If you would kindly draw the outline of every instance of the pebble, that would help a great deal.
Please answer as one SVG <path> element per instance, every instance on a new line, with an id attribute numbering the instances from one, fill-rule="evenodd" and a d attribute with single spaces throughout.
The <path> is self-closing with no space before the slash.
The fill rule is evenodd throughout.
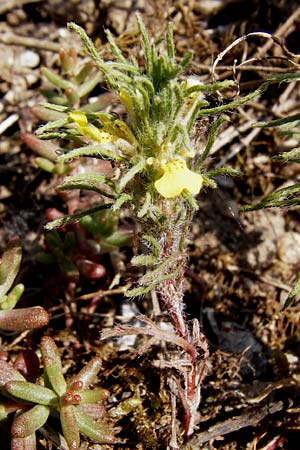
<path id="1" fill-rule="evenodd" d="M 22 67 L 33 68 L 37 67 L 39 65 L 40 61 L 40 56 L 35 52 L 31 50 L 24 50 L 19 56 L 19 63 Z"/>
<path id="2" fill-rule="evenodd" d="M 278 242 L 278 255 L 282 262 L 293 265 L 300 264 L 300 233 L 290 231 L 285 233 L 280 238 Z"/>

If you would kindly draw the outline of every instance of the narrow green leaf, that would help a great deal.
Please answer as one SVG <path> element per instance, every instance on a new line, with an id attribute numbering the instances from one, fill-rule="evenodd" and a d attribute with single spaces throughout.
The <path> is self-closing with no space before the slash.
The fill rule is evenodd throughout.
<path id="1" fill-rule="evenodd" d="M 300 162 L 300 147 L 297 147 L 290 151 L 285 152 L 273 157 L 272 159 L 282 161 L 287 161 Z"/>
<path id="2" fill-rule="evenodd" d="M 242 207 L 240 211 L 251 211 L 265 208 L 280 207 L 285 207 L 295 205 L 300 205 L 300 198 L 294 198 L 295 195 L 300 194 L 300 184 L 298 183 L 293 185 L 275 190 L 274 192 L 268 195 L 259 202 L 253 205 L 247 205 Z"/>
<path id="3" fill-rule="evenodd" d="M 46 230 L 52 230 L 61 226 L 67 223 L 77 221 L 83 217 L 87 215 L 93 214 L 99 211 L 106 209 L 110 209 L 113 204 L 109 203 L 110 204 L 104 204 L 93 207 L 86 210 L 82 211 L 69 215 L 67 215 L 61 218 L 55 220 L 48 223 L 45 227 Z"/>
<path id="4" fill-rule="evenodd" d="M 40 405 L 34 405 L 31 409 L 16 416 L 13 421 L 11 429 L 12 436 L 15 438 L 24 438 L 29 436 L 45 424 L 48 418 L 50 411 L 48 406 Z"/>
<path id="5" fill-rule="evenodd" d="M 57 395 L 53 390 L 37 384 L 25 381 L 11 381 L 7 383 L 6 382 L 5 387 L 6 391 L 11 395 L 22 400 L 34 403 L 38 403 L 41 405 L 50 406 L 56 406 L 59 400 Z"/>
<path id="6" fill-rule="evenodd" d="M 99 358 L 95 357 L 90 360 L 86 365 L 86 366 L 81 369 L 79 373 L 74 376 L 69 380 L 68 385 L 72 385 L 74 383 L 80 382 L 82 386 L 83 391 L 89 387 L 89 385 L 95 382 L 98 373 L 102 366 L 102 360 Z"/>
<path id="7" fill-rule="evenodd" d="M 42 67 L 41 70 L 42 75 L 43 75 L 52 83 L 59 88 L 65 90 L 70 89 L 74 88 L 73 87 L 72 83 L 71 83 L 49 69 L 45 67 Z"/>
<path id="8" fill-rule="evenodd" d="M 23 284 L 19 283 L 5 296 L 5 300 L 2 299 L 2 301 L 0 305 L 0 309 L 5 310 L 10 310 L 14 308 L 21 297 L 23 293 L 25 288 Z"/>
<path id="9" fill-rule="evenodd" d="M 53 339 L 49 336 L 43 336 L 41 340 L 41 349 L 42 357 L 44 365 L 44 371 L 46 374 L 51 385 L 51 386 L 58 395 L 61 396 L 66 392 L 67 385 L 62 372 L 62 367 L 60 355 L 57 347 Z"/>
<path id="10" fill-rule="evenodd" d="M 90 390 L 86 390 L 82 392 L 80 390 L 80 395 L 81 399 L 80 404 L 84 404 L 95 403 L 108 399 L 109 393 L 106 389 L 102 388 L 98 387 L 100 388 L 95 388 Z"/>
<path id="11" fill-rule="evenodd" d="M 298 278 L 293 287 L 286 300 L 284 304 L 283 309 L 285 309 L 290 306 L 295 306 L 300 300 L 300 295 L 299 297 L 300 291 L 300 278 Z"/>
<path id="12" fill-rule="evenodd" d="M 274 127 L 283 125 L 289 123 L 295 122 L 300 120 L 300 114 L 294 114 L 296 115 L 291 115 L 287 117 L 276 119 L 272 121 L 266 122 L 261 122 L 254 125 L 256 127 L 262 128 L 267 127 Z"/>
<path id="13" fill-rule="evenodd" d="M 70 450 L 78 450 L 80 445 L 80 438 L 79 429 L 77 423 L 77 419 L 75 407 L 74 405 L 62 405 L 60 413 L 60 419 L 62 427 L 63 434 L 66 441 Z"/>
<path id="14" fill-rule="evenodd" d="M 88 157 L 93 157 L 107 159 L 113 161 L 122 161 L 125 159 L 119 155 L 116 148 L 115 144 L 107 143 L 108 144 L 90 145 L 86 146 L 77 148 L 66 153 L 58 157 L 60 161 L 66 161 L 71 159 L 78 158 L 83 156 Z"/>
<path id="15" fill-rule="evenodd" d="M 101 73 L 97 73 L 94 77 L 86 81 L 79 86 L 78 91 L 79 98 L 81 98 L 89 94 L 99 83 L 103 81 L 103 76 Z"/>
<path id="16" fill-rule="evenodd" d="M 16 237 L 10 240 L 2 256 L 2 261 L 0 267 L 0 303 L 2 298 L 9 290 L 11 288 L 18 273 L 22 257 L 22 250 L 20 238 Z"/>
<path id="17" fill-rule="evenodd" d="M 21 381 L 25 382 L 26 381 L 22 374 L 3 359 L 0 359 L 0 387 L 2 387 L 7 383 L 13 381 Z"/>
<path id="18" fill-rule="evenodd" d="M 13 438 L 11 439 L 11 443 L 10 450 L 36 450 L 36 437 L 35 433 L 32 434 L 24 438 Z"/>
<path id="19" fill-rule="evenodd" d="M 84 413 L 79 410 L 79 408 L 76 408 L 76 413 L 77 423 L 79 427 L 80 432 L 84 435 L 91 439 L 94 443 L 105 444 L 113 444 L 115 441 L 114 433 L 112 427 L 111 427 L 105 423 L 97 422 L 92 419 Z"/>
<path id="20" fill-rule="evenodd" d="M 66 126 L 69 122 L 69 119 L 67 118 L 65 119 L 60 119 L 53 121 L 49 122 L 46 124 L 40 127 L 36 130 L 36 133 L 40 138 L 43 133 L 44 133 L 54 129 L 59 128 Z"/>
<path id="21" fill-rule="evenodd" d="M 219 167 L 221 168 L 214 169 L 204 174 L 208 177 L 214 177 L 222 175 L 227 175 L 233 177 L 240 176 L 243 174 L 238 170 L 233 168 L 227 167 Z"/>
<path id="22" fill-rule="evenodd" d="M 145 165 L 145 162 L 142 158 L 138 163 L 133 166 L 123 175 L 121 179 L 120 178 L 119 187 L 120 191 L 122 191 L 129 182 L 139 173 L 144 169 Z"/>

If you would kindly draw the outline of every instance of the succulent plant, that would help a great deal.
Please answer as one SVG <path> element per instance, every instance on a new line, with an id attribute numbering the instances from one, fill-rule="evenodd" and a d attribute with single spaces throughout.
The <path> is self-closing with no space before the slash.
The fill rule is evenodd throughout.
<path id="1" fill-rule="evenodd" d="M 22 448 L 28 450 L 35 450 L 35 432 L 45 425 L 50 415 L 59 417 L 63 435 L 70 450 L 78 450 L 80 445 L 80 434 L 89 438 L 95 443 L 112 443 L 116 441 L 113 428 L 107 422 L 105 418 L 105 410 L 103 402 L 109 395 L 108 390 L 98 387 L 89 390 L 90 385 L 94 382 L 101 367 L 101 359 L 96 357 L 90 360 L 80 372 L 66 381 L 62 372 L 62 365 L 58 349 L 53 339 L 45 335 L 41 340 L 40 346 L 43 366 L 43 374 L 41 382 L 27 381 L 20 371 L 4 360 L 0 360 L 0 381 L 1 393 L 9 400 L 4 400 L 0 406 L 1 420 L 5 419 L 9 413 L 14 412 L 14 416 L 11 428 L 12 442 L 11 446 L 12 450 Z M 32 354 L 29 359 L 34 360 Z"/>
<path id="2" fill-rule="evenodd" d="M 3 252 L 0 268 L 0 329 L 11 331 L 22 331 L 29 329 L 39 328 L 48 324 L 49 317 L 47 312 L 41 307 L 32 307 L 13 309 L 21 297 L 24 291 L 24 285 L 19 283 L 12 287 L 20 267 L 22 256 L 22 249 L 20 239 L 16 237 L 10 240 L 4 253 Z"/>

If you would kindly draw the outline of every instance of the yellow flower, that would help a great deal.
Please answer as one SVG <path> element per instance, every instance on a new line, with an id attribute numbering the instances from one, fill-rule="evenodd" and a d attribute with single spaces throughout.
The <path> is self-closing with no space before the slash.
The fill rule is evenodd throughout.
<path id="1" fill-rule="evenodd" d="M 70 119 L 75 123 L 78 129 L 82 135 L 88 137 L 97 142 L 102 143 L 111 143 L 116 142 L 117 138 L 109 133 L 100 130 L 95 126 L 93 124 L 89 124 L 86 116 L 83 112 L 79 111 L 74 111 L 69 114 Z"/>
<path id="2" fill-rule="evenodd" d="M 118 93 L 119 98 L 128 113 L 132 115 L 134 114 L 134 110 L 132 100 L 130 96 L 126 90 L 121 88 Z"/>
<path id="3" fill-rule="evenodd" d="M 173 198 L 180 195 L 184 189 L 187 189 L 191 194 L 195 195 L 199 193 L 202 187 L 203 183 L 203 179 L 201 175 L 191 171 L 187 167 L 185 161 L 180 159 L 171 160 L 163 165 L 162 168 L 164 172 L 163 176 L 157 180 L 154 184 L 157 191 L 165 198 Z"/>

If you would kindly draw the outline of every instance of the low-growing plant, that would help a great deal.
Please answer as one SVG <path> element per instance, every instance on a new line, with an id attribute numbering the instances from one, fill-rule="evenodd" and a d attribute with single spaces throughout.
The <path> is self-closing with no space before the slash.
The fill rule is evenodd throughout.
<path id="1" fill-rule="evenodd" d="M 53 339 L 48 336 L 43 336 L 40 347 L 43 366 L 43 375 L 41 380 L 36 381 L 34 377 L 29 382 L 19 370 L 4 360 L 0 359 L 0 379 L 1 395 L 8 398 L 0 403 L 1 419 L 6 419 L 9 414 L 14 413 L 11 429 L 12 442 L 10 447 L 14 450 L 22 448 L 28 450 L 36 450 L 35 432 L 44 426 L 50 415 L 59 418 L 63 435 L 70 450 L 78 450 L 80 445 L 80 434 L 91 439 L 95 443 L 112 443 L 116 441 L 113 428 L 108 423 L 105 417 L 106 413 L 103 402 L 109 395 L 108 391 L 99 387 L 89 389 L 90 385 L 95 382 L 98 373 L 101 367 L 101 359 L 96 357 L 90 360 L 80 372 L 66 381 L 63 374 L 63 370 L 59 351 Z M 30 354 L 27 360 L 27 366 L 31 366 L 28 376 L 37 371 L 39 364 L 35 354 Z"/>
<path id="2" fill-rule="evenodd" d="M 159 315 L 153 319 L 143 316 L 138 317 L 143 326 L 137 327 L 119 326 L 102 334 L 103 339 L 120 335 L 139 334 L 148 338 L 137 351 L 142 354 L 159 341 L 164 343 L 164 359 L 154 363 L 164 371 L 170 390 L 172 413 L 170 447 L 177 448 L 178 426 L 176 421 L 178 405 L 183 413 L 181 434 L 186 438 L 193 433 L 201 396 L 201 385 L 207 371 L 209 354 L 207 339 L 201 331 L 198 319 L 188 320 L 184 311 L 184 276 L 187 263 L 187 240 L 193 215 L 198 208 L 196 196 L 207 188 L 216 188 L 216 175 L 239 175 L 238 171 L 225 167 L 207 171 L 207 161 L 218 130 L 227 117 L 221 114 L 245 103 L 265 90 L 268 83 L 247 95 L 216 107 L 207 100 L 225 90 L 235 88 L 235 82 L 227 80 L 205 85 L 193 76 L 184 77 L 184 73 L 193 55 L 188 52 L 180 61 L 176 60 L 171 24 L 169 24 L 166 38 L 153 43 L 148 35 L 141 18 L 137 15 L 137 22 L 142 41 L 143 59 L 140 64 L 134 57 L 126 59 L 108 30 L 107 37 L 114 61 L 104 61 L 82 28 L 71 22 L 68 27 L 78 33 L 94 63 L 113 92 L 123 106 L 127 116 L 125 121 L 115 114 L 101 110 L 88 111 L 68 105 L 44 104 L 48 111 L 60 112 L 60 119 L 48 122 L 37 130 L 38 139 L 61 138 L 72 143 L 61 148 L 58 160 L 63 163 L 79 158 L 92 158 L 111 162 L 112 175 L 100 173 L 80 173 L 67 177 L 59 189 L 76 189 L 92 191 L 99 195 L 99 200 L 86 210 L 79 210 L 48 223 L 45 228 L 50 230 L 81 219 L 87 215 L 97 222 L 97 214 L 107 210 L 119 214 L 123 208 L 136 225 L 139 253 L 134 255 L 131 261 L 132 266 L 139 268 L 140 274 L 133 287 L 124 294 L 129 298 L 142 297 L 150 293 L 157 294 L 160 306 L 169 319 L 167 328 L 161 321 Z M 206 145 L 200 146 L 197 137 L 198 120 L 205 117 L 212 117 Z"/>
<path id="3" fill-rule="evenodd" d="M 20 238 L 16 237 L 10 240 L 1 258 L 0 271 L 0 329 L 10 331 L 22 331 L 29 329 L 40 328 L 48 324 L 49 317 L 47 312 L 41 307 L 30 307 L 13 309 L 21 297 L 24 291 L 24 286 L 21 282 L 12 287 L 18 274 L 22 257 L 22 250 Z"/>
<path id="4" fill-rule="evenodd" d="M 40 91 L 45 98 L 53 104 L 66 106 L 76 108 L 80 107 L 87 111 L 92 111 L 104 108 L 111 100 L 111 96 L 105 94 L 101 95 L 99 99 L 92 104 L 86 103 L 87 98 L 103 78 L 102 74 L 97 71 L 90 60 L 79 58 L 77 52 L 74 48 L 60 50 L 58 57 L 59 74 L 45 67 L 41 71 L 44 77 L 50 85 Z M 38 155 L 35 159 L 36 164 L 42 169 L 53 174 L 63 175 L 70 171 L 71 167 L 58 160 L 56 152 L 60 149 L 56 142 L 45 142 L 27 130 L 22 130 L 21 137 L 24 143 L 34 151 Z M 31 107 L 31 112 L 36 119 L 43 121 L 54 121 L 58 124 L 65 118 L 59 110 L 55 111 L 51 111 L 41 105 Z M 50 137 L 55 138 L 54 132 Z"/>

